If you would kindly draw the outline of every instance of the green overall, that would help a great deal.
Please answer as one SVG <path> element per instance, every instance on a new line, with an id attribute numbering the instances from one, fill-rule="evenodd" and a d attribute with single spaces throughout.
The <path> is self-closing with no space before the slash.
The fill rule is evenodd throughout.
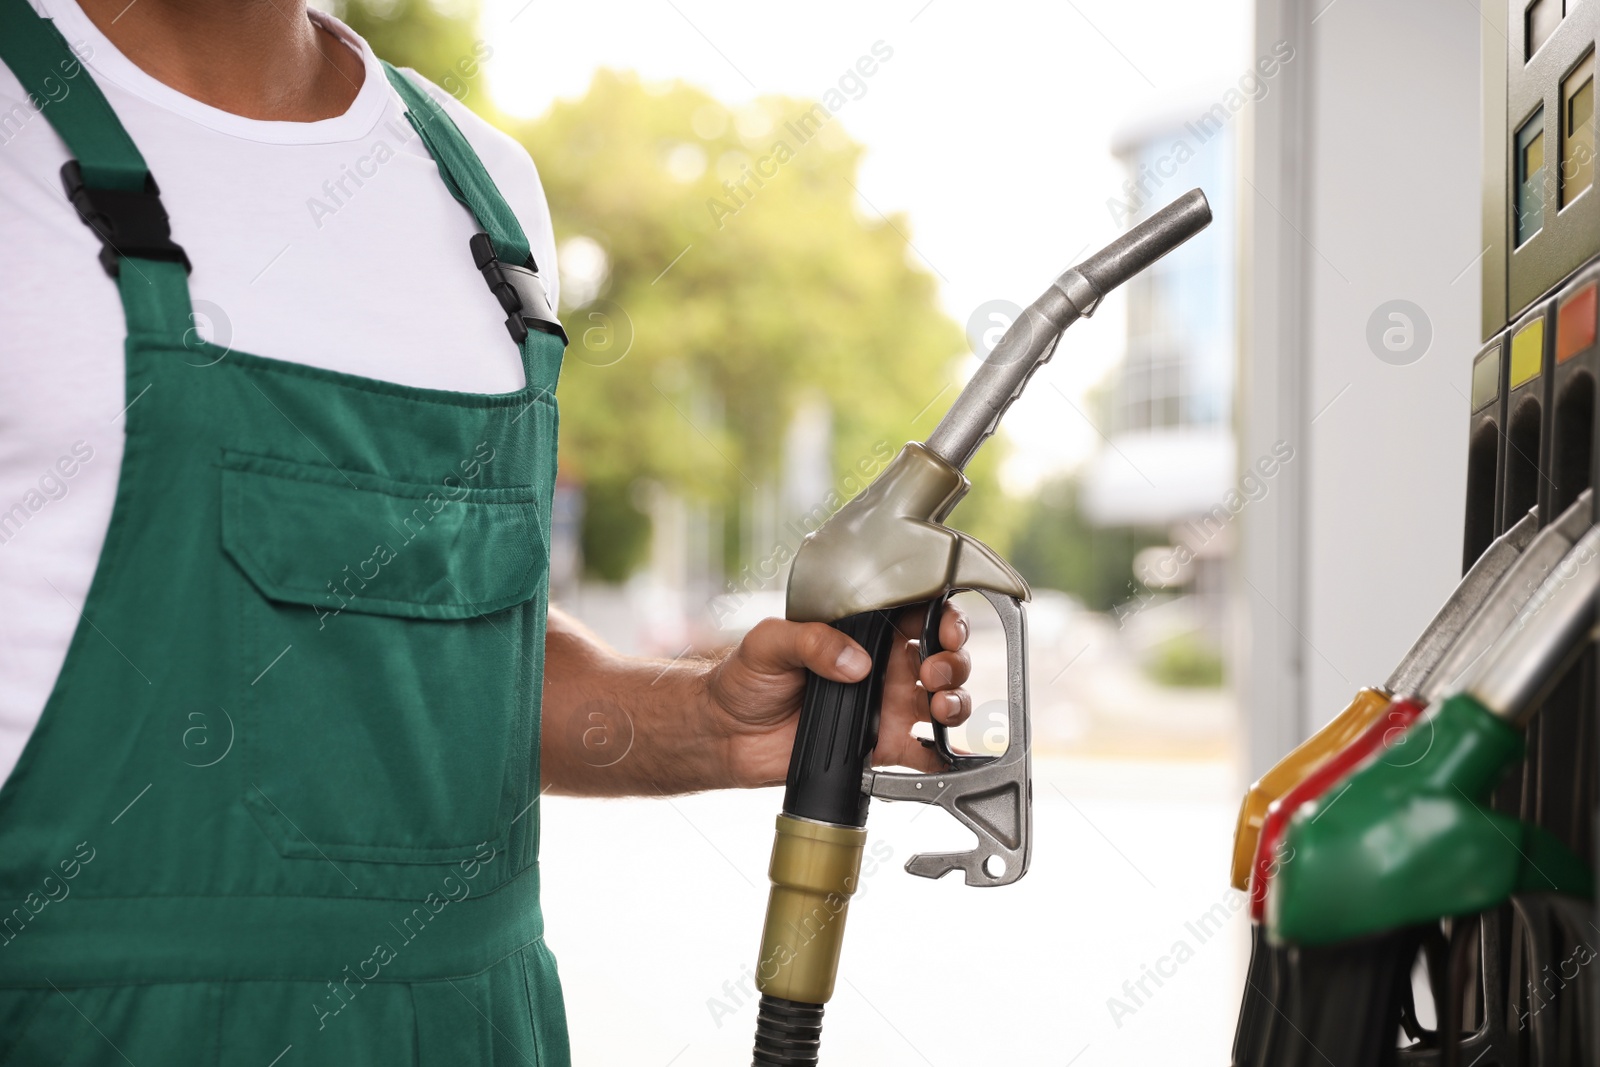
<path id="1" fill-rule="evenodd" d="M 183 253 L 152 228 L 147 166 L 107 103 L 53 26 L 21 0 L 0 0 L 0 53 L 75 155 L 95 203 L 122 217 L 102 261 L 116 276 L 126 316 L 126 449 L 105 545 L 62 672 L 19 763 L 0 791 L 0 1065 L 555 1065 L 570 1063 L 563 1002 L 539 907 L 539 727 L 562 338 L 535 327 L 519 341 L 527 385 L 513 394 L 485 395 L 409 387 L 221 349 L 195 338 Z M 489 235 L 500 263 L 533 266 L 526 236 L 461 133 L 432 99 L 390 67 L 389 77 L 454 194 Z M 463 241 L 462 259 L 438 270 L 480 269 Z M 372 307 L 372 316 L 411 314 L 407 307 Z"/>

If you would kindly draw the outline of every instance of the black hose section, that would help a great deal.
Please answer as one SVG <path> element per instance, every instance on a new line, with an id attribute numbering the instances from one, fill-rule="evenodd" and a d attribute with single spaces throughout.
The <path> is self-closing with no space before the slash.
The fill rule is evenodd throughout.
<path id="1" fill-rule="evenodd" d="M 1421 947 L 1422 957 L 1425 961 L 1428 979 L 1428 993 L 1435 1007 L 1435 1030 L 1424 1029 L 1413 1013 L 1412 1022 L 1418 1033 L 1408 1035 L 1414 1041 L 1419 1041 L 1425 1047 L 1437 1047 L 1441 1034 L 1448 1033 L 1443 1026 L 1443 1005 L 1449 996 L 1449 964 L 1451 953 L 1451 943 L 1442 926 L 1432 925 L 1426 929 Z M 1415 1014 L 1415 998 L 1412 994 L 1412 1009 Z M 1412 992 L 1409 982 L 1405 990 Z"/>
<path id="2" fill-rule="evenodd" d="M 1341 944 L 1289 947 L 1279 995 L 1284 1025 L 1272 1027 L 1262 1062 L 1270 1067 L 1395 1067 L 1403 1001 L 1415 957 L 1426 935 L 1426 928 L 1412 927 Z"/>
<path id="3" fill-rule="evenodd" d="M 1269 943 L 1264 924 L 1252 924 L 1251 954 L 1237 1023 L 1232 1055 L 1233 1067 L 1270 1067 L 1263 1058 L 1275 1013 L 1273 990 L 1275 965 L 1273 954 L 1279 950 Z"/>
<path id="4" fill-rule="evenodd" d="M 1592 1062 L 1582 1050 L 1584 1022 L 1593 992 L 1578 950 L 1589 943 L 1593 903 L 1551 894 L 1530 894 L 1511 897 L 1512 922 L 1507 1031 L 1525 1067 L 1540 1067 Z"/>
<path id="5" fill-rule="evenodd" d="M 817 1064 L 824 1006 L 793 1001 L 764 994 L 759 1003 L 752 1067 L 813 1067 Z"/>
<path id="6" fill-rule="evenodd" d="M 1462 1067 L 1462 1042 L 1469 1012 L 1466 1000 L 1470 981 L 1477 964 L 1482 916 L 1474 915 L 1456 921 L 1452 933 L 1446 999 L 1436 1007 L 1439 1023 L 1440 1048 L 1439 1057 L 1440 1067 Z"/>

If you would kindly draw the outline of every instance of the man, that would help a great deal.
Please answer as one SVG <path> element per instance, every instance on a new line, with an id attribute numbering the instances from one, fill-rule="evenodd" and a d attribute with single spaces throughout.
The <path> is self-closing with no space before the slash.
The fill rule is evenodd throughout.
<path id="1" fill-rule="evenodd" d="M 0 701 L 0 1063 L 568 1063 L 560 990 L 538 907 L 538 795 L 657 795 L 782 781 L 807 673 L 855 681 L 870 669 L 864 650 L 827 625 L 764 621 L 724 658 L 663 663 L 619 656 L 546 602 L 560 351 L 551 224 L 535 169 L 521 149 L 416 75 L 385 68 L 347 27 L 295 0 L 0 0 Z M 936 759 L 910 736 L 916 720 L 967 718 L 965 620 L 953 609 L 941 621 L 942 652 L 920 663 L 909 639 L 891 662 L 876 760 L 930 770 Z M 585 760 L 581 736 L 597 712 L 634 730 L 628 757 L 602 769 Z"/>

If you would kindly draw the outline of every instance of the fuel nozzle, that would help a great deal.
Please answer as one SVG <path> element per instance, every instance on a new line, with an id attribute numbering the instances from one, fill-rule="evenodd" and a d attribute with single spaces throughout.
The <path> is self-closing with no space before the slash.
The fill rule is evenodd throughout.
<path id="1" fill-rule="evenodd" d="M 1552 893 L 1578 897 L 1592 893 L 1594 880 L 1587 864 L 1547 830 L 1487 807 L 1496 782 L 1523 752 L 1521 725 L 1591 639 L 1600 587 L 1600 528 L 1585 531 L 1538 581 L 1514 587 L 1521 605 L 1484 653 L 1471 657 L 1464 684 L 1407 730 L 1405 748 L 1371 759 L 1324 796 L 1307 801 L 1292 816 L 1284 842 L 1291 859 L 1278 867 L 1267 895 L 1267 930 L 1274 944 L 1285 945 L 1281 994 L 1287 1006 L 1285 1025 L 1273 1029 L 1261 1061 L 1298 1067 L 1322 1059 L 1339 1066 L 1391 1061 L 1403 988 L 1420 944 L 1438 940 L 1440 919 L 1492 909 L 1518 893 Z"/>
<path id="2" fill-rule="evenodd" d="M 1390 747 L 1419 742 L 1409 731 L 1432 703 L 1460 688 L 1466 675 L 1478 668 L 1493 644 L 1512 625 L 1557 567 L 1561 566 L 1590 525 L 1592 498 L 1588 490 L 1514 555 L 1500 554 L 1496 558 L 1510 566 L 1495 565 L 1501 576 L 1475 605 L 1452 597 L 1443 610 L 1457 620 L 1456 632 L 1448 647 L 1426 671 L 1404 663 L 1390 683 L 1397 686 L 1393 698 L 1353 740 L 1327 758 L 1267 807 L 1254 854 L 1250 885 L 1252 913 L 1259 922 L 1264 916 L 1273 872 L 1278 869 L 1291 819 L 1306 805 L 1317 800 L 1364 763 Z M 1525 539 L 1530 531 L 1531 514 L 1501 538 Z M 1437 647 L 1437 641 L 1425 634 L 1419 645 Z M 1478 569 L 1475 564 L 1463 587 Z M 1492 557 L 1487 551 L 1479 564 Z"/>
<path id="3" fill-rule="evenodd" d="M 1533 550 L 1540 534 L 1536 507 L 1494 541 L 1474 563 L 1386 682 L 1385 688 L 1392 694 L 1422 695 L 1429 683 L 1450 671 L 1454 657 L 1471 654 L 1471 649 L 1481 648 L 1479 634 L 1493 631 L 1495 617 L 1504 609 L 1506 598 L 1493 595 L 1512 568 L 1549 567 L 1576 535 L 1569 525 L 1591 507 L 1586 493 L 1580 512 L 1577 504 L 1548 528 L 1556 532 Z"/>
<path id="4" fill-rule="evenodd" d="M 1305 944 L 1325 944 L 1493 907 L 1520 889 L 1586 894 L 1593 883 L 1587 867 L 1549 832 L 1483 805 L 1507 767 L 1522 755 L 1521 725 L 1591 638 L 1600 583 L 1600 527 L 1586 531 L 1534 589 L 1508 627 L 1470 670 L 1466 685 L 1410 729 L 1415 758 L 1372 761 L 1350 778 L 1336 796 L 1306 804 L 1293 816 L 1287 839 L 1296 859 L 1278 871 L 1268 899 L 1267 915 L 1274 939 Z"/>
<path id="5" fill-rule="evenodd" d="M 1421 709 L 1403 698 L 1419 694 L 1454 650 L 1465 645 L 1479 652 L 1490 637 L 1481 636 L 1478 622 L 1489 613 L 1489 606 L 1508 595 L 1502 581 L 1514 567 L 1529 568 L 1524 554 L 1539 532 L 1536 508 L 1498 537 L 1477 559 L 1381 687 L 1363 687 L 1343 711 L 1254 782 L 1241 802 L 1232 855 L 1231 883 L 1237 890 L 1251 889 L 1251 953 L 1236 1026 L 1233 1054 L 1234 1067 L 1265 1067 L 1273 1026 L 1280 1025 L 1277 990 L 1286 967 L 1283 949 L 1269 944 L 1262 918 L 1271 872 L 1282 863 L 1281 838 L 1289 814 L 1380 746 L 1386 735 L 1402 730 Z M 1533 564 L 1541 573 L 1549 564 Z M 1549 553 L 1547 547 L 1535 555 L 1541 558 Z"/>
<path id="6" fill-rule="evenodd" d="M 858 876 L 869 797 L 938 805 L 974 835 L 975 847 L 955 852 L 913 855 L 906 871 L 933 879 L 958 871 L 968 886 L 1003 886 L 1025 875 L 1032 849 L 1032 794 L 1024 603 L 1028 584 L 996 551 L 942 523 L 971 486 L 962 471 L 1071 323 L 1095 310 L 1105 294 L 1204 228 L 1212 217 L 1204 195 L 1196 188 L 1065 273 L 1015 321 L 975 373 L 925 444 L 909 442 L 880 475 L 802 542 L 791 567 L 785 612 L 790 620 L 826 622 L 858 642 L 874 661 L 867 679 L 850 685 L 808 675 L 770 865 L 771 888 L 755 981 L 761 994 L 754 1054 L 755 1065 L 814 1065 L 820 1040 L 822 1006 L 833 992 L 850 898 Z M 997 612 L 1006 638 L 1008 746 L 996 756 L 954 754 L 936 724 L 935 748 L 949 763 L 944 773 L 923 775 L 872 770 L 884 677 L 898 647 L 894 616 L 914 605 L 925 614 L 923 654 L 930 654 L 944 600 L 955 591 L 979 592 Z"/>
<path id="7" fill-rule="evenodd" d="M 1440 919 L 1485 911 L 1521 891 L 1585 896 L 1592 891 L 1592 874 L 1584 863 L 1548 831 L 1486 806 L 1503 772 L 1523 754 L 1520 725 L 1591 638 L 1600 586 L 1600 528 L 1588 530 L 1588 502 L 1580 502 L 1531 544 L 1462 638 L 1471 648 L 1457 656 L 1457 680 L 1430 684 L 1430 692 L 1453 691 L 1403 732 L 1401 747 L 1382 739 L 1349 777 L 1290 811 L 1284 853 L 1268 887 L 1266 915 L 1283 1024 L 1272 1023 L 1256 1063 L 1285 1067 L 1391 1063 L 1405 988 L 1420 945 L 1441 943 Z M 1437 980 L 1436 953 L 1430 955 L 1430 972 Z"/>
<path id="8" fill-rule="evenodd" d="M 1478 557 L 1382 686 L 1362 688 L 1342 712 L 1271 768 L 1249 788 L 1241 804 L 1236 826 L 1230 884 L 1243 891 L 1250 886 L 1251 867 L 1269 807 L 1357 740 L 1381 717 L 1395 697 L 1419 694 L 1453 652 L 1465 644 L 1481 652 L 1483 647 L 1475 638 L 1504 576 L 1524 559 L 1524 552 L 1539 532 L 1537 515 L 1533 510 L 1500 536 Z"/>

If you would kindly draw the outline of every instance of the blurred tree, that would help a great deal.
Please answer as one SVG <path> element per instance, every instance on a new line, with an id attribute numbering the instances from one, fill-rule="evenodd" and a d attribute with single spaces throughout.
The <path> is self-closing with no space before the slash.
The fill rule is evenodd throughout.
<path id="1" fill-rule="evenodd" d="M 800 398 L 820 394 L 831 407 L 836 498 L 810 502 L 831 508 L 882 467 L 881 453 L 928 433 L 954 396 L 951 370 L 966 346 L 960 328 L 939 310 L 936 280 L 909 245 L 905 217 L 883 218 L 858 203 L 854 183 L 863 151 L 825 109 L 810 102 L 773 96 L 734 111 L 684 83 L 645 86 L 633 73 L 600 72 L 582 99 L 560 102 L 542 119 L 517 126 L 492 108 L 481 78 L 493 49 L 475 36 L 478 0 L 319 0 L 394 64 L 414 68 L 522 140 L 538 163 L 561 246 L 564 321 L 572 340 L 561 385 L 563 473 L 585 486 L 584 553 L 590 573 L 616 581 L 641 562 L 648 546 L 649 521 L 634 507 L 641 481 L 651 481 L 719 510 L 726 520 L 725 565 L 737 572 L 742 512 L 756 487 L 776 488 L 785 428 Z M 969 471 L 976 485 L 954 520 L 1003 551 L 1015 509 L 994 480 L 999 448 L 991 445 Z"/>
<path id="2" fill-rule="evenodd" d="M 634 504 L 634 485 L 623 480 L 595 482 L 585 487 L 584 498 L 585 511 L 581 539 L 584 568 L 587 573 L 604 581 L 617 582 L 625 580 L 646 556 L 649 546 L 650 525 L 648 519 Z"/>
<path id="3" fill-rule="evenodd" d="M 315 0 L 316 6 L 323 8 L 346 23 L 370 43 L 376 55 L 400 68 L 412 68 L 488 118 L 496 116 L 482 82 L 484 64 L 493 56 L 493 49 L 476 35 L 479 0 Z"/>
<path id="4" fill-rule="evenodd" d="M 1149 677 L 1160 684 L 1172 687 L 1201 688 L 1214 688 L 1222 686 L 1226 679 L 1226 668 L 1222 657 L 1201 634 L 1192 631 L 1176 634 L 1159 644 L 1150 652 L 1145 669 Z"/>
<path id="5" fill-rule="evenodd" d="M 1144 548 L 1168 543 L 1162 532 L 1128 528 L 1101 528 L 1088 523 L 1080 511 L 1077 481 L 1066 476 L 1045 484 L 1034 498 L 1023 505 L 1012 547 L 1012 562 L 1033 586 L 1063 590 L 1077 597 L 1092 610 L 1105 611 L 1133 598 L 1143 588 L 1133 579 L 1133 558 Z"/>
<path id="6" fill-rule="evenodd" d="M 751 489 L 776 486 L 784 429 L 801 397 L 821 394 L 832 408 L 836 486 L 860 464 L 929 431 L 951 399 L 952 360 L 965 348 L 961 329 L 940 311 L 935 276 L 913 260 L 903 216 L 886 220 L 858 206 L 854 185 L 862 150 L 825 111 L 807 101 L 772 97 L 734 112 L 701 91 L 679 83 L 646 86 L 633 74 L 604 71 L 580 100 L 563 102 L 519 133 L 538 163 L 562 244 L 564 318 L 573 342 L 561 385 L 564 471 L 611 501 L 630 500 L 623 488 L 644 477 L 721 508 L 733 528 Z M 738 538 L 728 537 L 728 563 L 737 565 Z M 620 520 L 608 507 L 592 513 L 596 522 Z M 603 532 L 586 530 L 585 544 L 595 546 Z"/>

